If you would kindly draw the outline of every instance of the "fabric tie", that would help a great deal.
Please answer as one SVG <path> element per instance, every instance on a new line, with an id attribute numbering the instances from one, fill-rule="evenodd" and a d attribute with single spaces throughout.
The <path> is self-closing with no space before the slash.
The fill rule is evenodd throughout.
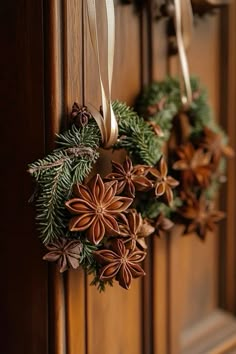
<path id="1" fill-rule="evenodd" d="M 190 43 L 192 34 L 193 24 L 193 16 L 191 4 L 190 0 L 174 0 L 175 10 L 175 20 L 176 36 L 179 56 L 181 68 L 184 84 L 184 93 L 181 98 L 184 108 L 189 108 L 192 102 L 192 90 L 191 86 L 189 69 L 186 51 Z"/>
<path id="2" fill-rule="evenodd" d="M 97 21 L 96 4 L 95 0 L 86 0 L 87 6 L 87 13 L 90 35 L 91 40 L 94 53 L 97 64 L 100 85 L 101 91 L 103 116 L 92 104 L 88 103 L 87 105 L 98 125 L 101 133 L 103 145 L 104 148 L 108 148 L 116 143 L 118 135 L 118 124 L 112 107 L 111 94 L 113 70 L 115 41 L 115 17 L 114 4 L 113 0 L 99 0 L 99 6 L 105 3 L 106 15 L 107 46 L 107 66 L 106 77 L 108 84 L 107 91 L 105 88 L 101 72 L 100 57 L 98 39 Z"/>

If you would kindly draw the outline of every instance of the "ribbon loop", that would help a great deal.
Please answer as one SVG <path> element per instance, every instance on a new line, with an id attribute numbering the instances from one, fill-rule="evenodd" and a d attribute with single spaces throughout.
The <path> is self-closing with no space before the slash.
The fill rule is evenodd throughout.
<path id="1" fill-rule="evenodd" d="M 114 58 L 115 40 L 115 17 L 114 4 L 113 0 L 99 0 L 99 3 L 103 2 L 105 4 L 106 12 L 107 44 L 107 77 L 108 87 L 106 91 L 101 72 L 100 57 L 98 39 L 97 21 L 96 4 L 96 0 L 86 0 L 87 6 L 87 12 L 90 36 L 98 70 L 102 101 L 102 105 L 103 117 L 101 114 L 94 106 L 89 103 L 87 105 L 98 125 L 101 132 L 103 146 L 107 148 L 111 147 L 116 142 L 118 135 L 118 125 L 112 106 L 111 96 L 112 82 Z"/>
<path id="2" fill-rule="evenodd" d="M 176 36 L 179 56 L 184 85 L 184 93 L 181 97 L 184 108 L 188 108 L 192 102 L 192 90 L 191 86 L 189 69 L 187 57 L 186 50 L 190 43 L 192 33 L 193 23 L 193 18 L 192 9 L 191 5 L 190 0 L 174 0 L 175 10 L 175 20 Z"/>

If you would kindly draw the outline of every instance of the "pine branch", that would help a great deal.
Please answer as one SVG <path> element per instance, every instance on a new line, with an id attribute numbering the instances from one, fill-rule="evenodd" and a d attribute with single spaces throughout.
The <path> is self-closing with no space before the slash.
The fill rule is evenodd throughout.
<path id="1" fill-rule="evenodd" d="M 40 188 L 40 193 L 36 203 L 37 216 L 36 217 L 43 242 L 46 243 L 52 242 L 52 241 L 60 236 L 64 236 L 65 232 L 66 232 L 65 228 L 67 224 L 67 221 L 65 216 L 64 205 L 65 200 L 68 198 L 71 192 L 72 181 L 71 174 L 71 167 L 70 160 L 63 160 L 65 162 L 53 168 L 53 174 L 51 169 L 45 174 L 43 179 L 41 179 Z"/>
<path id="2" fill-rule="evenodd" d="M 79 146 L 83 146 L 87 148 L 97 149 L 99 145 L 101 136 L 100 137 L 100 132 L 98 127 L 96 123 L 92 118 L 89 122 L 89 124 L 79 129 L 78 130 L 74 124 L 71 129 L 66 131 L 61 134 L 57 135 L 57 138 L 56 143 L 58 144 L 59 148 L 60 149 L 68 147 Z"/>
<path id="3" fill-rule="evenodd" d="M 29 171 L 39 184 L 39 195 L 36 204 L 37 215 L 36 219 L 38 223 L 41 237 L 44 243 L 48 243 L 61 236 L 65 235 L 68 222 L 67 217 L 67 213 L 65 209 L 65 201 L 71 196 L 73 183 L 82 182 L 85 177 L 89 174 L 93 166 L 99 155 L 97 151 L 100 138 L 97 127 L 92 120 L 90 125 L 84 127 L 79 130 L 74 126 L 69 130 L 62 134 L 58 135 L 58 142 L 61 146 L 43 159 L 41 159 L 29 165 Z"/>
<path id="4" fill-rule="evenodd" d="M 63 165 L 66 161 L 73 160 L 78 157 L 89 156 L 92 158 L 94 156 L 94 152 L 89 146 L 89 148 L 82 146 L 74 146 L 76 147 L 71 147 L 67 149 L 64 149 L 63 152 L 59 152 L 48 156 L 48 157 L 43 160 L 39 160 L 34 164 L 29 165 L 31 166 L 28 170 L 29 173 L 35 176 L 36 179 L 39 178 L 40 174 L 43 170 L 47 170 L 55 167 Z M 55 156 L 55 161 L 54 159 Z"/>
<path id="5" fill-rule="evenodd" d="M 132 155 L 133 159 L 139 163 L 144 163 L 150 165 L 154 165 L 161 158 L 162 152 L 160 148 L 161 144 L 161 139 L 157 137 L 150 126 L 145 122 L 143 118 L 138 116 L 132 109 L 126 106 L 126 104 L 115 101 L 113 104 L 113 108 L 117 118 L 119 127 L 119 142 L 115 145 L 115 149 L 124 148 Z"/>

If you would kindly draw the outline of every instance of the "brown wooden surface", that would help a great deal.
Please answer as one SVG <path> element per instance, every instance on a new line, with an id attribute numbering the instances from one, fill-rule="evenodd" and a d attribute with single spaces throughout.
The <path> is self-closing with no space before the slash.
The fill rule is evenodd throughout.
<path id="1" fill-rule="evenodd" d="M 90 286 L 91 278 L 89 278 L 87 292 L 87 326 L 88 330 L 87 337 L 88 338 L 87 347 L 88 353 L 92 354 L 96 354 L 98 350 L 102 353 L 107 354 L 142 354 L 142 284 L 140 280 L 134 281 L 131 291 L 126 291 L 120 288 L 117 284 L 112 288 L 108 288 L 105 294 L 99 294 L 95 288 Z M 140 90 L 141 80 L 140 76 L 141 72 L 140 47 L 140 25 L 139 18 L 134 12 L 133 7 L 116 5 L 116 46 L 112 98 L 127 102 L 129 104 L 133 104 L 136 93 Z M 85 46 L 85 98 L 86 102 L 91 102 L 98 107 L 100 106 L 100 91 L 94 57 L 87 31 Z M 98 24 L 101 30 L 99 39 L 103 38 L 105 32 L 104 23 L 104 18 L 101 14 L 98 19 Z M 104 167 L 104 163 L 108 168 L 110 158 L 114 158 L 110 154 L 106 154 L 103 158 L 107 159 L 107 163 L 103 161 L 101 166 L 98 165 L 98 169 L 103 173 Z M 104 39 L 100 41 L 100 52 L 103 53 L 106 49 Z M 101 61 L 103 68 L 106 68 L 106 56 L 103 54 Z M 102 15 L 101 7 L 100 11 Z"/>
<path id="2" fill-rule="evenodd" d="M 169 289 L 169 311 L 170 315 L 169 322 L 169 347 L 170 353 L 222 353 L 229 347 L 233 345 L 236 339 L 235 320 L 233 316 L 229 316 L 223 309 L 235 312 L 234 308 L 235 294 L 232 276 L 235 272 L 234 243 L 235 211 L 234 202 L 231 196 L 235 194 L 233 179 L 234 169 L 233 162 L 229 162 L 229 182 L 224 192 L 224 203 L 219 205 L 227 208 L 227 233 L 224 225 L 218 233 L 208 234 L 207 240 L 203 243 L 193 235 L 183 238 L 178 230 L 173 230 L 170 241 L 170 250 L 168 264 L 170 268 Z M 207 88 L 210 102 L 216 119 L 230 132 L 231 140 L 234 145 L 235 129 L 233 119 L 230 115 L 228 105 L 229 96 L 233 100 L 234 85 L 232 81 L 232 73 L 231 69 L 233 61 L 231 56 L 235 49 L 234 39 L 230 36 L 235 16 L 235 4 L 233 4 L 230 13 L 231 20 L 228 16 L 228 11 L 224 9 L 213 16 L 196 20 L 191 48 L 188 54 L 191 72 L 200 77 L 202 82 Z M 178 73 L 179 67 L 176 58 L 170 58 L 170 74 Z M 227 298 L 231 305 L 223 305 L 222 298 Z M 224 87 L 228 88 L 226 94 L 224 91 Z M 227 288 L 231 295 L 229 300 Z M 220 313 L 219 322 L 217 319 L 218 313 Z M 231 268 L 226 265 L 229 261 Z M 218 312 L 221 307 L 223 312 Z"/>
<path id="3" fill-rule="evenodd" d="M 224 260 L 222 276 L 221 282 L 224 289 L 222 303 L 225 309 L 235 314 L 236 314 L 236 284 L 235 280 L 236 258 L 236 245 L 235 241 L 236 227 L 235 219 L 236 211 L 236 206 L 234 201 L 236 200 L 236 189 L 235 185 L 236 175 L 235 160 L 230 160 L 228 166 L 228 183 L 223 191 L 226 196 L 224 199 L 227 210 L 227 217 L 226 222 L 222 228 L 222 234 L 224 235 L 226 230 L 226 241 L 221 249 L 223 249 L 221 256 Z M 224 125 L 228 131 L 231 144 L 236 152 L 236 120 L 233 112 L 236 107 L 236 70 L 235 66 L 236 56 L 236 34 L 235 30 L 236 16 L 236 2 L 232 1 L 231 5 L 225 9 L 222 15 L 222 22 L 223 28 L 221 36 L 228 39 L 225 41 L 221 41 L 223 50 L 227 51 L 227 55 L 222 55 L 221 59 L 222 71 L 222 77 L 226 86 L 224 101 L 224 107 L 227 113 L 228 120 L 224 120 Z"/>
<path id="4" fill-rule="evenodd" d="M 53 266 L 48 267 L 41 259 L 42 253 L 34 224 L 32 206 L 26 205 L 33 188 L 30 177 L 25 172 L 27 163 L 34 160 L 53 147 L 53 136 L 60 128 L 66 126 L 68 114 L 74 101 L 81 103 L 91 102 L 99 108 L 101 100 L 99 90 L 98 77 L 81 0 L 23 1 L 9 0 L 0 4 L 0 25 L 3 41 L 4 54 L 0 58 L 1 80 L 0 86 L 2 162 L 1 177 L 2 194 L 4 201 L 1 212 L 2 220 L 0 231 L 2 249 L 1 296 L 1 332 L 0 353 L 7 354 L 177 354 L 235 353 L 236 347 L 236 297 L 235 214 L 236 210 L 235 161 L 229 161 L 228 180 L 220 203 L 227 209 L 227 219 L 217 234 L 209 234 L 204 244 L 193 235 L 183 239 L 181 229 L 175 228 L 167 238 L 154 240 L 150 245 L 151 254 L 145 265 L 147 273 L 145 280 L 135 280 L 129 292 L 122 289 L 116 284 L 113 288 L 108 288 L 105 294 L 99 294 L 95 288 L 90 286 L 91 277 L 85 277 L 82 271 L 71 271 L 61 276 Z M 168 72 L 175 75 L 180 72 L 176 58 L 167 58 L 166 20 L 155 21 L 151 12 L 154 1 L 146 1 L 142 13 L 137 13 L 133 5 L 123 5 L 117 0 L 116 5 L 117 30 L 114 76 L 112 97 L 132 105 L 142 86 L 153 80 L 165 78 Z M 191 72 L 199 76 L 207 89 L 216 117 L 229 132 L 232 146 L 236 149 L 235 141 L 236 129 L 234 116 L 236 100 L 236 75 L 235 71 L 236 51 L 236 36 L 235 32 L 236 6 L 234 2 L 215 16 L 207 16 L 196 21 L 193 40 L 189 55 Z M 100 51 L 105 52 L 105 40 L 101 34 L 104 29 L 104 11 L 99 7 Z M 111 153 L 105 152 L 97 167 L 98 172 L 109 168 Z M 106 61 L 102 58 L 102 72 L 106 67 Z"/>
<path id="5" fill-rule="evenodd" d="M 64 1 L 63 14 L 64 44 L 63 52 L 64 72 L 64 92 L 65 112 L 67 117 L 70 114 L 73 103 L 76 102 L 83 105 L 83 78 L 84 72 L 83 59 L 83 30 L 82 1 L 73 0 L 71 1 Z M 82 270 L 78 271 L 69 271 L 67 275 L 66 290 L 66 318 L 67 354 L 82 353 L 80 354 L 86 353 L 86 333 L 87 329 L 86 306 L 86 281 Z"/>

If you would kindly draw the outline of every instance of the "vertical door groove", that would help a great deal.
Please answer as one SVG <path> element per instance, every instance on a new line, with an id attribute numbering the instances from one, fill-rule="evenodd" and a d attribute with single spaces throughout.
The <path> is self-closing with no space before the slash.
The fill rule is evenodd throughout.
<path id="1" fill-rule="evenodd" d="M 46 149 L 51 150 L 54 146 L 54 139 L 55 133 L 59 131 L 61 117 L 63 116 L 63 89 L 64 85 L 63 74 L 63 58 L 62 49 L 63 41 L 62 36 L 63 18 L 61 1 L 55 0 L 44 1 L 44 37 L 45 49 L 44 53 L 45 63 L 45 129 Z M 65 295 L 65 289 L 64 276 L 59 273 L 55 265 L 49 265 L 49 279 L 48 283 L 49 289 L 49 353 L 56 354 L 66 354 L 66 340 Z"/>

